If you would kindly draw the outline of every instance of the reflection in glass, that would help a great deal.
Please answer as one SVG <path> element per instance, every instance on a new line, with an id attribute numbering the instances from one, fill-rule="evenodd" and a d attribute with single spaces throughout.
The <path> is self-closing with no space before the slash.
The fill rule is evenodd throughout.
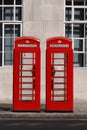
<path id="1" fill-rule="evenodd" d="M 72 35 L 72 31 L 71 33 L 72 29 L 71 24 L 65 24 L 65 35 L 66 37 L 70 37 L 71 39 Z"/>
<path id="2" fill-rule="evenodd" d="M 2 53 L 0 53 L 0 66 L 2 66 Z"/>
<path id="3" fill-rule="evenodd" d="M 13 46 L 6 46 L 4 47 L 4 51 L 5 51 L 9 52 L 13 50 Z"/>
<path id="4" fill-rule="evenodd" d="M 5 31 L 4 29 L 5 33 L 5 37 L 14 37 L 14 31 L 13 27 L 15 26 L 11 25 L 5 25 Z"/>
<path id="5" fill-rule="evenodd" d="M 87 53 L 87 39 L 85 39 L 85 50 Z"/>
<path id="6" fill-rule="evenodd" d="M 12 58 L 12 54 L 10 53 L 5 53 L 4 55 L 4 59 L 7 60 L 11 60 Z"/>
<path id="7" fill-rule="evenodd" d="M 72 1 L 70 0 L 66 0 L 66 5 L 72 5 Z"/>
<path id="8" fill-rule="evenodd" d="M 73 24 L 73 36 L 74 38 L 77 37 L 79 38 L 84 37 L 84 24 Z"/>
<path id="9" fill-rule="evenodd" d="M 4 0 L 4 5 L 13 5 L 14 4 L 14 0 Z"/>
<path id="10" fill-rule="evenodd" d="M 74 42 L 74 50 L 77 51 L 83 51 L 83 40 L 81 39 L 75 39 Z"/>
<path id="11" fill-rule="evenodd" d="M 75 53 L 74 56 L 74 66 L 77 67 L 83 67 L 83 54 L 81 53 Z"/>
<path id="12" fill-rule="evenodd" d="M 2 35 L 2 23 L 0 23 L 0 38 Z"/>
<path id="13" fill-rule="evenodd" d="M 4 41 L 4 51 L 10 51 L 8 52 L 13 51 L 14 41 L 14 39 L 12 38 L 5 38 Z"/>
<path id="14" fill-rule="evenodd" d="M 85 9 L 85 20 L 87 20 L 87 9 Z"/>
<path id="15" fill-rule="evenodd" d="M 20 37 L 20 25 L 15 25 L 15 37 Z"/>
<path id="16" fill-rule="evenodd" d="M 74 11 L 74 20 L 84 20 L 84 9 L 80 8 L 75 8 Z"/>
<path id="17" fill-rule="evenodd" d="M 66 19 L 64 20 L 68 21 L 71 21 L 72 17 L 72 8 L 66 8 Z"/>
<path id="18" fill-rule="evenodd" d="M 4 65 L 12 65 L 13 58 L 13 54 L 11 53 L 4 53 Z"/>
<path id="19" fill-rule="evenodd" d="M 2 38 L 0 38 L 0 51 L 2 51 Z"/>
<path id="20" fill-rule="evenodd" d="M 13 7 L 5 7 L 4 10 L 4 20 L 13 20 L 13 14 L 14 12 Z"/>
<path id="21" fill-rule="evenodd" d="M 2 20 L 2 7 L 0 7 L 0 20 Z"/>
<path id="22" fill-rule="evenodd" d="M 16 5 L 22 5 L 22 0 L 16 0 Z"/>
<path id="23" fill-rule="evenodd" d="M 85 54 L 85 58 L 86 66 L 87 68 L 87 54 Z"/>
<path id="24" fill-rule="evenodd" d="M 0 0 L 0 5 L 2 5 L 2 0 Z"/>
<path id="25" fill-rule="evenodd" d="M 85 24 L 85 36 L 87 39 L 87 24 Z"/>
<path id="26" fill-rule="evenodd" d="M 84 0 L 74 0 L 74 5 L 81 6 L 79 5 L 84 5 Z"/>
<path id="27" fill-rule="evenodd" d="M 5 38 L 4 41 L 4 45 L 7 46 L 14 46 L 14 38 Z"/>
<path id="28" fill-rule="evenodd" d="M 22 14 L 21 7 L 16 7 L 16 15 L 15 13 L 16 19 L 17 21 L 21 21 L 21 17 L 22 16 L 21 12 Z"/>

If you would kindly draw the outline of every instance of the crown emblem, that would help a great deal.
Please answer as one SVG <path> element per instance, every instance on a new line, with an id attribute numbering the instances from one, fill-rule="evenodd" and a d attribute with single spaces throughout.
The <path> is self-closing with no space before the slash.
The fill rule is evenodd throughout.
<path id="1" fill-rule="evenodd" d="M 26 43 L 29 43 L 29 40 L 26 40 Z"/>
<path id="2" fill-rule="evenodd" d="M 62 41 L 60 40 L 58 40 L 58 43 L 62 43 Z"/>

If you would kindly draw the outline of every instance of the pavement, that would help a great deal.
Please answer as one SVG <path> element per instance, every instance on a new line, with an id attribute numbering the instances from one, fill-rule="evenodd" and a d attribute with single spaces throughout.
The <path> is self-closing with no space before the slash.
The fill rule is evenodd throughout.
<path id="1" fill-rule="evenodd" d="M 45 106 L 43 103 L 41 106 L 41 111 L 39 112 L 13 112 L 12 108 L 12 104 L 1 103 L 0 106 L 0 118 L 35 118 L 33 119 L 38 118 L 47 118 L 52 119 L 50 118 L 69 119 L 87 119 L 87 101 L 82 100 L 80 101 L 75 101 L 74 104 L 74 108 L 73 112 L 45 112 Z"/>

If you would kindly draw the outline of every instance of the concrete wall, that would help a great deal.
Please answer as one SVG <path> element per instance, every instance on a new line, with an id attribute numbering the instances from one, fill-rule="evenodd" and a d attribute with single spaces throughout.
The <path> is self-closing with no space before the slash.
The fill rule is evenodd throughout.
<path id="1" fill-rule="evenodd" d="M 75 101 L 79 100 L 78 101 L 82 100 L 87 101 L 87 68 L 85 67 L 79 67 L 77 68 L 78 67 L 74 68 L 74 97 Z"/>
<path id="2" fill-rule="evenodd" d="M 0 103 L 12 103 L 13 88 L 13 67 L 2 67 L 4 68 L 0 68 Z"/>
<path id="3" fill-rule="evenodd" d="M 34 36 L 41 39 L 41 103 L 45 103 L 45 57 L 46 43 L 46 39 L 53 36 L 57 36 L 59 35 L 63 36 L 64 34 L 64 0 L 23 0 L 23 35 L 26 36 Z M 12 97 L 13 79 L 13 68 L 11 67 L 2 67 L 4 68 L 0 68 L 0 102 L 5 102 L 3 103 L 11 102 L 12 104 Z M 87 100 L 87 77 L 87 68 L 74 68 L 74 99 L 77 100 Z"/>
<path id="4" fill-rule="evenodd" d="M 50 37 L 61 35 L 62 37 L 64 34 L 64 0 L 24 0 L 23 7 L 23 33 L 24 37 L 26 35 L 34 36 L 38 38 L 40 38 L 41 42 L 41 73 L 41 102 L 44 103 L 45 101 L 45 83 L 45 59 L 46 43 L 46 39 Z M 28 4 L 29 6 L 29 8 L 25 8 L 27 7 Z"/>

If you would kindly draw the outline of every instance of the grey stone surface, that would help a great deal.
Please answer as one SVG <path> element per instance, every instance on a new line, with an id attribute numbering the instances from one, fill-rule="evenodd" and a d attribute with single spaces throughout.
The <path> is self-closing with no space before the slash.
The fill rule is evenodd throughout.
<path id="1" fill-rule="evenodd" d="M 44 35 L 43 34 L 43 23 L 38 21 L 34 21 L 36 22 L 26 22 L 23 27 L 24 28 L 26 28 L 26 30 L 24 30 L 24 36 L 37 36 L 35 35 L 40 36 Z"/>
<path id="2" fill-rule="evenodd" d="M 45 112 L 45 107 L 44 103 L 42 106 L 41 104 L 41 111 L 39 112 L 13 112 L 12 109 L 12 104 L 0 104 L 0 118 L 21 118 L 19 119 L 24 118 L 31 118 L 35 119 L 36 118 L 41 118 L 39 119 L 43 118 L 47 118 L 52 119 L 52 118 L 59 119 L 87 119 L 87 102 L 84 100 L 80 100 L 82 101 L 75 101 L 74 105 L 74 109 L 73 112 Z"/>
<path id="3" fill-rule="evenodd" d="M 1 102 L 5 103 L 12 102 L 12 98 L 13 88 L 13 68 L 11 67 L 7 68 L 9 67 L 3 67 L 5 68 L 0 68 L 0 104 Z"/>

